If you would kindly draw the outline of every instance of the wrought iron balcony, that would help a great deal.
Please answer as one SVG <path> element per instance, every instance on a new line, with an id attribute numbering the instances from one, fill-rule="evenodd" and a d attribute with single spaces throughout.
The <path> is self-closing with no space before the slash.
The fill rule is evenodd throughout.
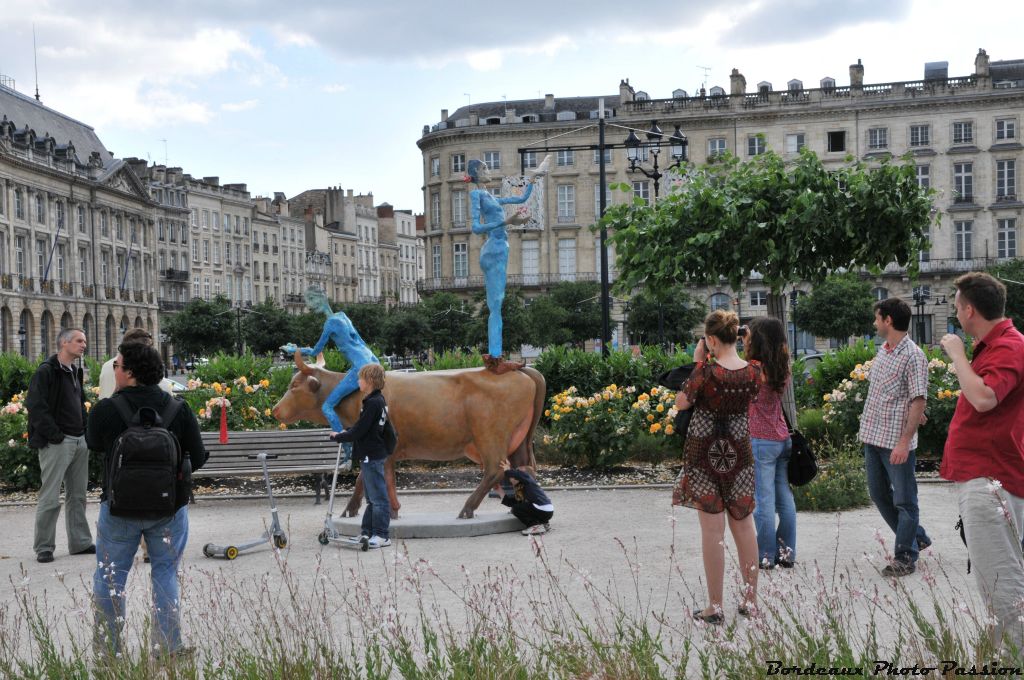
<path id="1" fill-rule="evenodd" d="M 518 274 L 510 274 L 507 278 L 507 287 L 531 287 L 550 286 L 564 281 L 585 282 L 595 282 L 600 281 L 600 274 L 595 272 L 582 272 L 578 273 Z M 474 290 L 484 288 L 484 276 L 469 276 L 467 277 L 452 277 L 430 278 L 417 281 L 416 286 L 418 291 L 423 292 L 446 290 Z M 610 279 L 615 280 L 614 272 L 610 272 Z"/>
<path id="2" fill-rule="evenodd" d="M 161 273 L 166 280 L 177 281 L 189 281 L 189 272 L 186 270 L 180 270 L 172 268 L 161 270 Z"/>
<path id="3" fill-rule="evenodd" d="M 158 301 L 159 311 L 179 311 L 184 309 L 188 302 L 160 298 Z"/>

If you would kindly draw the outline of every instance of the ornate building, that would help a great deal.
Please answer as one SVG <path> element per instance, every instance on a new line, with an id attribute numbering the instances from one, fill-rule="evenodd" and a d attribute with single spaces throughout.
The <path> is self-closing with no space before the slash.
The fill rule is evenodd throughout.
<path id="1" fill-rule="evenodd" d="M 974 74 L 950 77 L 945 62 L 926 65 L 924 79 L 865 85 L 863 64 L 851 65 L 848 86 L 826 76 L 813 89 L 794 79 L 780 89 L 765 81 L 749 92 L 745 77 L 734 68 L 727 91 L 717 86 L 693 95 L 678 89 L 669 98 L 655 99 L 622 81 L 618 94 L 603 97 L 609 122 L 645 131 L 655 122 L 665 131 L 679 125 L 688 138 L 691 161 L 700 164 L 725 150 L 744 159 L 772 148 L 788 158 L 807 145 L 827 164 L 843 164 L 848 154 L 869 161 L 910 153 L 915 160 L 920 185 L 936 189 L 937 226 L 931 231 L 931 249 L 922 255 L 920 279 L 911 282 L 905 270 L 894 265 L 872 280 L 878 297 L 922 295 L 912 327 L 918 340 L 930 344 L 945 330 L 953 307 L 946 293 L 956 274 L 1020 255 L 1021 202 L 1015 166 L 1022 156 L 1020 126 L 1024 100 L 1024 60 L 991 61 L 983 49 L 976 56 Z M 418 143 L 423 156 L 427 273 L 420 291 L 448 290 L 466 295 L 483 285 L 478 259 L 483 240 L 469 231 L 467 194 L 462 180 L 468 160 L 479 157 L 498 175 L 515 175 L 537 163 L 545 145 L 589 145 L 592 151 L 557 151 L 545 194 L 546 222 L 541 230 L 510 233 L 509 281 L 529 293 L 558 280 L 597 280 L 599 269 L 595 234 L 589 228 L 597 220 L 599 203 L 597 133 L 598 96 L 558 99 L 548 94 L 544 99 L 483 103 L 460 108 L 451 116 L 443 109 L 440 123 L 425 127 Z M 739 291 L 721 287 L 694 289 L 710 308 L 730 306 L 745 319 L 766 313 L 767 289 L 754 274 Z M 607 150 L 608 182 L 626 182 L 632 192 L 608 196 L 608 203 L 656 196 L 649 178 L 630 171 L 623 149 Z M 815 340 L 790 328 L 794 348 L 808 350 Z M 611 127 L 608 142 L 622 143 L 626 133 Z M 796 281 L 790 298 L 796 300 L 809 287 Z M 678 179 L 662 178 L 662 194 Z"/>
<path id="2" fill-rule="evenodd" d="M 159 219 L 180 220 L 180 212 L 153 199 L 150 187 L 138 178 L 125 161 L 113 158 L 92 128 L 15 91 L 7 79 L 0 87 L 0 349 L 34 357 L 56 352 L 55 338 L 61 327 L 82 327 L 87 333 L 90 355 L 97 357 L 114 353 L 124 329 L 143 326 L 157 337 L 159 330 L 156 293 L 158 274 L 156 227 Z"/>

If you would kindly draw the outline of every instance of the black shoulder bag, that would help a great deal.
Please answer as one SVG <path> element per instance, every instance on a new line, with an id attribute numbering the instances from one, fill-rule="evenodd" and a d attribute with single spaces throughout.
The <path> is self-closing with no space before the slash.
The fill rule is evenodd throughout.
<path id="1" fill-rule="evenodd" d="M 678 391 L 682 389 L 684 384 L 689 378 L 696 365 L 694 362 L 670 370 L 661 374 L 658 379 L 658 383 L 666 388 Z M 677 410 L 673 423 L 674 433 L 685 440 L 694 406 L 693 404 L 689 410 Z"/>
<path id="2" fill-rule="evenodd" d="M 784 406 L 782 409 L 783 416 L 788 428 L 791 440 L 791 453 L 787 468 L 788 482 L 794 486 L 802 486 L 807 484 L 815 478 L 818 472 L 818 467 L 815 455 L 804 435 L 791 425 Z"/>

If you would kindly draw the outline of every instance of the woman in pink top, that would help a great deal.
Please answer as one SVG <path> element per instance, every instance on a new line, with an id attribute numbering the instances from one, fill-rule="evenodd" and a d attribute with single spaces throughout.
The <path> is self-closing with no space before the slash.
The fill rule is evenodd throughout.
<path id="1" fill-rule="evenodd" d="M 745 358 L 762 363 L 764 380 L 757 397 L 749 406 L 749 429 L 754 458 L 755 478 L 755 504 L 754 517 L 757 536 L 760 568 L 771 569 L 776 565 L 789 568 L 794 565 L 796 554 L 796 514 L 794 498 L 788 483 L 787 469 L 791 451 L 791 441 L 783 414 L 781 397 L 790 377 L 790 362 L 785 331 L 780 320 L 764 316 L 753 321 L 749 328 Z"/>

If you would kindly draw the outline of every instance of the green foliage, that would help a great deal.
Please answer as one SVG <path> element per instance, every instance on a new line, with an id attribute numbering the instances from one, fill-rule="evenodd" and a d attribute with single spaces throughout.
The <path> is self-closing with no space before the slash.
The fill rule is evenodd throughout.
<path id="1" fill-rule="evenodd" d="M 844 380 L 849 378 L 851 373 L 858 364 L 862 364 L 874 357 L 876 349 L 873 343 L 861 339 L 851 345 L 828 352 L 811 372 L 811 382 L 809 386 L 813 391 L 814 396 L 813 405 L 817 406 L 822 403 L 822 397 L 832 391 Z"/>
<path id="2" fill-rule="evenodd" d="M 465 345 L 465 327 L 472 314 L 465 309 L 463 301 L 452 293 L 444 292 L 438 292 L 422 299 L 421 306 L 425 316 L 432 330 L 429 345 L 435 352 L 453 349 Z"/>
<path id="3" fill-rule="evenodd" d="M 547 295 L 541 295 L 532 300 L 527 310 L 529 322 L 531 344 L 538 347 L 551 347 L 570 344 L 572 340 L 572 335 L 568 325 L 571 311 L 560 306 L 556 300 Z"/>
<path id="4" fill-rule="evenodd" d="M 989 268 L 987 272 L 1003 281 L 1007 289 L 1006 316 L 1013 319 L 1019 330 L 1024 326 L 1024 258 L 1015 258 L 1001 263 Z"/>
<path id="5" fill-rule="evenodd" d="M 771 291 L 779 293 L 794 280 L 822 281 L 828 272 L 862 266 L 882 268 L 895 261 L 916 272 L 916 254 L 924 246 L 931 217 L 930 192 L 918 188 L 913 160 L 894 163 L 884 159 L 879 166 L 869 168 L 859 161 L 843 167 L 827 167 L 806 147 L 791 164 L 770 150 L 743 163 L 734 158 L 687 171 L 687 182 L 652 205 L 637 201 L 610 207 L 601 223 L 609 229 L 617 257 L 617 290 L 627 292 L 640 288 L 666 290 L 683 283 L 713 283 L 723 276 L 737 290 L 751 271 L 758 271 Z"/>
<path id="6" fill-rule="evenodd" d="M 293 318 L 270 297 L 263 302 L 256 305 L 242 318 L 242 336 L 249 350 L 257 354 L 275 353 L 280 346 L 290 342 L 293 334 Z"/>
<path id="7" fill-rule="evenodd" d="M 360 335 L 367 344 L 383 344 L 384 332 L 386 313 L 384 305 L 363 303 L 343 303 L 338 310 L 345 312 Z M 324 319 L 321 315 L 321 332 Z"/>
<path id="8" fill-rule="evenodd" d="M 182 311 L 165 319 L 164 331 L 182 355 L 206 356 L 219 352 L 228 352 L 236 349 L 236 319 L 229 302 L 224 296 L 218 295 L 212 302 L 199 298 L 193 298 Z"/>
<path id="9" fill-rule="evenodd" d="M 0 353 L 0 403 L 8 403 L 13 396 L 26 390 L 39 362 L 34 363 L 14 352 Z"/>
<path id="10" fill-rule="evenodd" d="M 797 418 L 797 429 L 809 440 L 813 442 L 825 441 L 828 437 L 828 433 L 827 426 L 823 418 L 823 414 L 820 408 L 809 408 L 799 412 Z"/>
<path id="11" fill-rule="evenodd" d="M 794 321 L 799 328 L 806 330 L 819 337 L 834 338 L 844 343 L 852 336 L 861 336 L 873 333 L 873 305 L 875 300 L 869 282 L 854 274 L 830 275 L 808 295 L 802 297 L 793 314 Z"/>
<path id="12" fill-rule="evenodd" d="M 292 342 L 299 347 L 315 345 L 322 333 L 326 317 L 321 312 L 305 312 L 301 314 L 291 316 L 290 335 L 288 342 Z"/>
<path id="13" fill-rule="evenodd" d="M 256 382 L 268 376 L 272 363 L 272 359 L 267 357 L 258 357 L 250 353 L 241 355 L 218 353 L 206 365 L 197 365 L 194 371 L 195 377 L 205 383 L 219 382 L 224 383 L 230 382 L 244 375 L 249 382 Z"/>
<path id="14" fill-rule="evenodd" d="M 103 364 L 108 359 L 106 358 L 99 360 L 87 355 L 84 357 L 85 369 L 85 373 L 90 384 L 98 387 Z"/>
<path id="15" fill-rule="evenodd" d="M 863 458 L 856 443 L 847 443 L 842 446 L 835 446 L 819 439 L 814 445 L 819 464 L 819 473 L 813 481 L 803 487 L 793 487 L 797 511 L 838 511 L 865 506 L 870 503 L 867 487 Z"/>
<path id="16" fill-rule="evenodd" d="M 655 296 L 649 289 L 645 289 L 629 301 L 626 327 L 630 337 L 636 339 L 639 344 L 647 344 L 662 343 L 687 345 L 694 341 L 692 330 L 701 324 L 706 314 L 706 306 L 689 296 L 682 287 L 675 287 L 662 296 Z"/>
<path id="17" fill-rule="evenodd" d="M 5 400 L 3 409 L 0 413 L 0 481 L 4 486 L 20 489 L 38 488 L 40 481 L 40 472 L 38 456 L 27 445 L 27 412 L 24 408 L 21 393 L 16 393 Z"/>
<path id="18" fill-rule="evenodd" d="M 507 289 L 502 308 L 502 319 L 503 327 L 502 336 L 503 354 L 517 351 L 531 340 L 530 318 L 521 291 L 517 288 Z M 467 326 L 465 338 L 468 345 L 488 348 L 488 329 L 489 311 L 486 304 L 485 293 L 482 291 L 474 297 L 476 312 Z"/>
<path id="19" fill-rule="evenodd" d="M 450 369 L 471 368 L 484 366 L 481 354 L 475 350 L 467 352 L 456 349 L 457 350 L 445 351 L 434 355 L 433 362 L 421 362 L 415 358 L 413 362 L 415 368 L 420 371 L 446 370 Z"/>
<path id="20" fill-rule="evenodd" d="M 552 287 L 546 295 L 559 307 L 569 313 L 561 322 L 571 343 L 581 344 L 588 340 L 599 337 L 601 333 L 600 285 L 592 282 L 575 282 L 563 281 Z M 541 320 L 534 316 L 534 326 Z"/>
<path id="21" fill-rule="evenodd" d="M 430 323 L 421 305 L 413 307 L 405 307 L 393 308 L 387 316 L 383 327 L 382 344 L 388 354 L 408 355 L 416 353 L 430 346 L 432 335 Z"/>
<path id="22" fill-rule="evenodd" d="M 638 391 L 646 391 L 655 386 L 656 379 L 665 371 L 692 361 L 690 355 L 678 350 L 671 354 L 656 346 L 644 346 L 639 356 L 635 358 L 630 351 L 620 350 L 611 351 L 606 361 L 600 353 L 565 347 L 556 346 L 547 348 L 538 358 L 533 366 L 545 376 L 548 395 L 555 394 L 574 386 L 582 393 L 592 393 L 609 384 L 635 386 Z"/>

